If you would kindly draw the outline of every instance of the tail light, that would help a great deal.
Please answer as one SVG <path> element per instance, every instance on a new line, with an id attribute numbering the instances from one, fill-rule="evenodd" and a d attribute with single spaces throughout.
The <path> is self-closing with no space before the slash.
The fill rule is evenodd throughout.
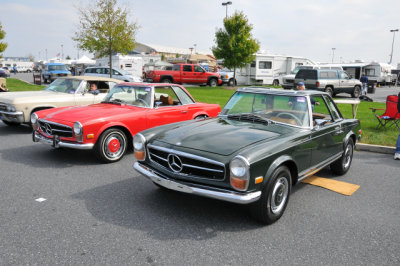
<path id="1" fill-rule="evenodd" d="M 316 83 L 316 87 L 319 87 L 320 85 L 321 84 L 317 81 Z"/>

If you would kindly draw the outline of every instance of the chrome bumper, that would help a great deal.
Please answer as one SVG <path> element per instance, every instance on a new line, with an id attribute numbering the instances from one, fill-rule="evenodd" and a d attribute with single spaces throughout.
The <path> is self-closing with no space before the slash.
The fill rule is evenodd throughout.
<path id="1" fill-rule="evenodd" d="M 12 112 L 0 111 L 0 115 L 1 119 L 7 121 L 11 122 L 24 123 L 24 113 L 21 111 Z"/>
<path id="2" fill-rule="evenodd" d="M 216 199 L 235 203 L 240 204 L 248 204 L 257 201 L 261 196 L 261 191 L 252 192 L 244 194 L 233 192 L 223 192 L 215 190 L 211 187 L 206 189 L 187 185 L 160 176 L 152 170 L 143 165 L 138 162 L 135 162 L 134 169 L 155 183 L 159 184 L 159 185 L 169 189 L 181 192 L 202 196 Z"/>
<path id="3" fill-rule="evenodd" d="M 93 143 L 85 144 L 72 143 L 64 142 L 60 140 L 56 137 L 52 139 L 46 137 L 42 135 L 36 131 L 33 131 L 32 136 L 33 143 L 34 142 L 39 142 L 50 145 L 55 148 L 60 148 L 58 147 L 77 149 L 84 150 L 88 150 L 93 149 L 94 144 Z"/>

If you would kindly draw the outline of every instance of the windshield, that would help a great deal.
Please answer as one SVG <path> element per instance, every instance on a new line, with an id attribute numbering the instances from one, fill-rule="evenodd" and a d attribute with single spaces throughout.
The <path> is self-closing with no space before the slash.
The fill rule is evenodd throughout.
<path id="1" fill-rule="evenodd" d="M 141 107 L 151 107 L 151 98 L 152 92 L 151 87 L 139 86 L 132 86 L 118 85 L 113 88 L 107 95 L 102 102 L 111 103 L 124 104 Z"/>
<path id="2" fill-rule="evenodd" d="M 66 66 L 64 65 L 49 65 L 48 68 L 50 71 L 56 71 L 54 70 L 63 71 L 68 71 Z"/>
<path id="3" fill-rule="evenodd" d="M 280 123 L 303 127 L 309 127 L 309 111 L 307 98 L 304 96 L 299 96 L 279 95 L 263 93 L 243 92 L 236 92 L 227 103 L 221 113 L 222 116 L 226 116 L 228 119 L 233 118 L 237 120 L 247 120 L 245 119 L 238 119 L 239 114 L 247 118 L 249 114 L 253 114 L 260 118 L 268 119 Z"/>
<path id="4" fill-rule="evenodd" d="M 53 91 L 67 93 L 71 93 L 71 94 L 75 93 L 78 89 L 80 84 L 81 84 L 82 80 L 81 80 L 58 78 L 47 87 L 43 90 L 49 91 Z"/>

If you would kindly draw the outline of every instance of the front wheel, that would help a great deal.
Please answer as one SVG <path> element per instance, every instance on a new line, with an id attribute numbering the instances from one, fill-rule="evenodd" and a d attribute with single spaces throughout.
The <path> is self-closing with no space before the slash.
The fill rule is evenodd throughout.
<path id="1" fill-rule="evenodd" d="M 347 143 L 344 151 L 342 155 L 337 161 L 333 162 L 330 166 L 332 172 L 338 175 L 342 175 L 346 173 L 349 169 L 351 165 L 353 155 L 354 145 L 353 140 L 350 138 Z"/>
<path id="2" fill-rule="evenodd" d="M 353 92 L 351 94 L 352 97 L 355 98 L 359 98 L 361 93 L 361 87 L 359 86 L 355 86 Z"/>
<path id="3" fill-rule="evenodd" d="M 209 82 L 209 86 L 211 87 L 215 87 L 218 86 L 218 81 L 215 79 L 211 79 Z"/>
<path id="4" fill-rule="evenodd" d="M 108 163 L 115 162 L 121 159 L 125 153 L 127 149 L 127 138 L 124 132 L 118 129 L 112 128 L 103 132 L 100 137 L 95 146 L 95 154 L 98 159 L 104 163 Z"/>
<path id="5" fill-rule="evenodd" d="M 236 83 L 232 77 L 230 80 L 229 78 L 228 85 L 229 86 L 234 86 Z"/>
<path id="6" fill-rule="evenodd" d="M 275 86 L 279 86 L 279 81 L 278 80 L 274 80 L 272 85 Z"/>
<path id="7" fill-rule="evenodd" d="M 291 188 L 291 174 L 289 169 L 285 166 L 281 166 L 275 170 L 267 184 L 263 189 L 262 192 L 261 198 L 256 202 L 251 205 L 251 212 L 254 218 L 264 224 L 271 224 L 278 220 L 283 214 L 285 210 L 289 200 Z"/>
<path id="8" fill-rule="evenodd" d="M 172 83 L 172 81 L 168 78 L 163 78 L 161 81 L 161 83 Z"/>

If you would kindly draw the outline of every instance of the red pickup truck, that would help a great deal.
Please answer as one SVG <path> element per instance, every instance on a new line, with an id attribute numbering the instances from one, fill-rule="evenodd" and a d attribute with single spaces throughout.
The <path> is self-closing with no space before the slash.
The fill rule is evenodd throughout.
<path id="1" fill-rule="evenodd" d="M 221 76 L 217 73 L 212 72 L 208 72 L 199 65 L 193 64 L 177 64 L 173 66 L 172 70 L 157 70 L 147 71 L 146 76 L 146 81 L 153 82 L 169 83 L 184 84 L 206 84 L 213 87 L 222 84 Z"/>

